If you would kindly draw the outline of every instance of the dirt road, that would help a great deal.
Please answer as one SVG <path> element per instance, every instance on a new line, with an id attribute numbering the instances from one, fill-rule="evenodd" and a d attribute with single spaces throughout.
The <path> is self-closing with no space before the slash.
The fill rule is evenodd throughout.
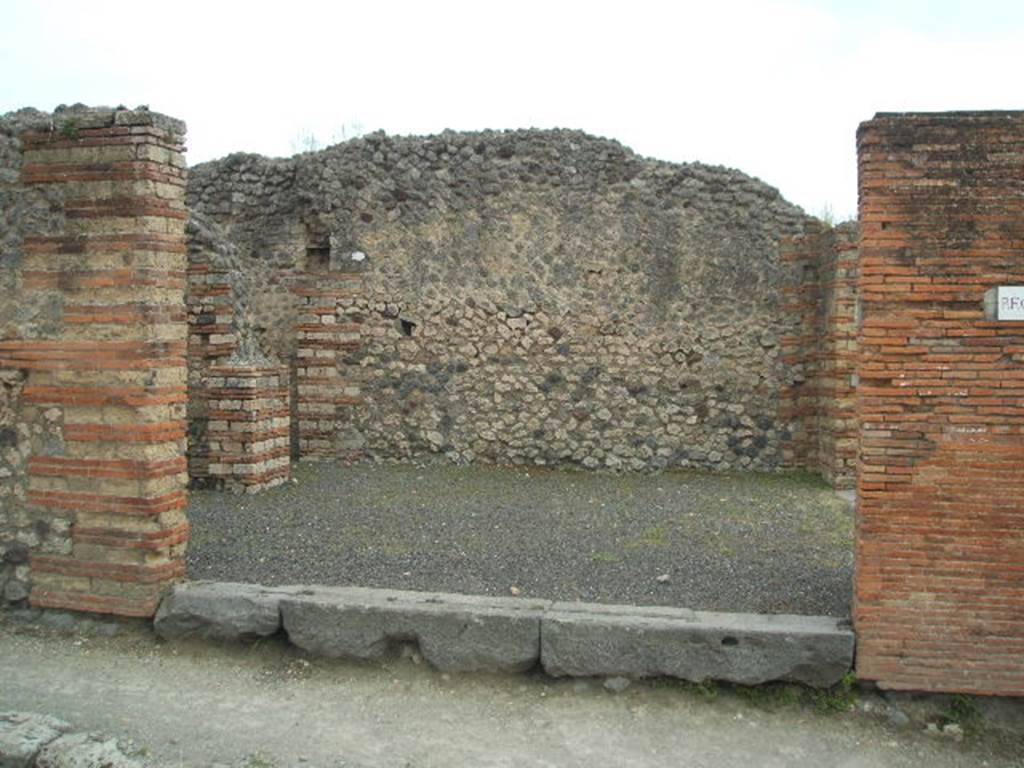
<path id="1" fill-rule="evenodd" d="M 62 717 L 80 730 L 98 730 L 132 742 L 137 753 L 160 766 L 293 766 L 411 768 L 470 766 L 706 766 L 747 768 L 781 766 L 993 766 L 1021 766 L 1012 737 L 968 731 L 963 742 L 925 732 L 914 711 L 910 723 L 899 728 L 884 716 L 888 704 L 875 694 L 862 696 L 852 712 L 823 714 L 810 704 L 761 701 L 758 694 L 661 683 L 634 683 L 615 694 L 597 680 L 556 680 L 539 675 L 496 677 L 442 675 L 405 658 L 383 667 L 304 659 L 298 652 L 274 641 L 257 646 L 160 645 L 142 624 L 112 638 L 38 630 L 0 618 L 0 710 L 29 710 Z M 992 716 L 1007 722 L 1024 714 L 1020 703 L 1002 702 Z"/>

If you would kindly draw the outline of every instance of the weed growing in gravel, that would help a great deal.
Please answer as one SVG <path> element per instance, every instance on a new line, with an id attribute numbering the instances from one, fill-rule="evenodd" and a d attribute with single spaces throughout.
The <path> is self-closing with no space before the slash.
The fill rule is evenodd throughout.
<path id="1" fill-rule="evenodd" d="M 694 684 L 694 689 L 701 697 L 707 701 L 715 701 L 719 695 L 719 686 L 713 681 L 708 680 Z"/>
<path id="2" fill-rule="evenodd" d="M 835 713 L 846 712 L 853 708 L 856 697 L 854 689 L 856 679 L 851 671 L 836 685 L 827 689 L 813 689 L 794 683 L 772 682 L 751 686 L 706 681 L 699 683 L 683 683 L 682 687 L 710 702 L 718 699 L 720 695 L 731 695 L 754 707 L 768 711 L 796 707 L 812 707 L 821 713 Z"/>
<path id="3" fill-rule="evenodd" d="M 604 563 L 618 563 L 622 562 L 622 558 L 616 554 L 611 552 L 596 552 L 591 555 L 591 559 L 593 562 Z"/>
<path id="4" fill-rule="evenodd" d="M 668 545 L 667 534 L 667 530 L 663 527 L 654 527 L 646 529 L 642 532 L 641 536 L 630 540 L 625 543 L 626 548 L 655 547 L 664 547 Z"/>
<path id="5" fill-rule="evenodd" d="M 738 686 L 734 689 L 738 695 L 752 705 L 762 709 L 772 710 L 800 704 L 806 690 L 797 685 L 785 683 L 767 683 L 756 686 Z"/>
<path id="6" fill-rule="evenodd" d="M 856 675 L 851 670 L 834 686 L 828 689 L 816 690 L 811 691 L 810 700 L 819 711 L 826 712 L 847 712 L 853 707 L 856 698 L 853 688 L 856 682 Z"/>
<path id="7" fill-rule="evenodd" d="M 980 724 L 981 713 L 975 702 L 967 696 L 961 695 L 955 695 L 940 714 L 944 724 L 957 724 L 966 729 L 976 728 Z"/>
<path id="8" fill-rule="evenodd" d="M 756 685 L 744 685 L 706 680 L 696 683 L 666 677 L 649 679 L 646 685 L 684 691 L 699 697 L 708 703 L 723 699 L 739 700 L 753 707 L 769 711 L 791 708 L 813 709 L 824 714 L 846 713 L 853 709 L 857 699 L 855 674 L 851 671 L 832 687 L 825 689 L 815 689 L 797 683 L 769 682 Z M 969 700 L 965 700 L 968 706 L 973 706 Z M 964 707 L 961 712 L 970 711 Z"/>

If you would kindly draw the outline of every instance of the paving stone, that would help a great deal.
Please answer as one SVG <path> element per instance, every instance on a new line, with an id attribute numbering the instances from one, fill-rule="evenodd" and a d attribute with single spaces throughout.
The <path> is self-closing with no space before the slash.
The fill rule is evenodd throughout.
<path id="1" fill-rule="evenodd" d="M 541 658 L 545 670 L 551 675 L 647 677 L 670 676 L 697 682 L 712 679 L 744 684 L 757 684 L 773 680 L 786 680 L 824 687 L 835 683 L 852 667 L 853 633 L 840 625 L 840 620 L 828 617 L 713 613 L 667 608 L 646 608 L 558 602 L 542 617 Z"/>
<path id="2" fill-rule="evenodd" d="M 358 588 L 317 588 L 313 594 L 300 594 L 281 599 L 281 613 L 284 627 L 292 643 L 316 655 L 381 661 L 391 655 L 404 643 L 418 643 L 422 657 L 441 671 L 491 671 L 508 672 L 529 669 L 539 658 L 541 612 L 551 603 L 542 601 Z"/>

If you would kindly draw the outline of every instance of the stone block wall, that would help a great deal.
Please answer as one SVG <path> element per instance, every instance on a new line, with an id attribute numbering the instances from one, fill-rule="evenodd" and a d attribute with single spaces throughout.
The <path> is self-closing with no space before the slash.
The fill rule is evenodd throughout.
<path id="1" fill-rule="evenodd" d="M 848 428 L 847 412 L 807 425 L 816 415 L 790 404 L 799 376 L 817 377 L 804 391 L 824 386 L 823 362 L 801 349 L 797 366 L 782 340 L 828 330 L 824 314 L 798 316 L 784 310 L 784 291 L 809 280 L 819 296 L 832 295 L 821 283 L 839 262 L 831 246 L 845 236 L 817 234 L 822 226 L 759 181 L 727 169 L 663 163 L 638 157 L 614 142 L 571 131 L 518 131 L 398 138 L 376 134 L 284 161 L 239 154 L 192 169 L 188 207 L 234 249 L 233 281 L 251 285 L 230 299 L 210 296 L 220 275 L 195 269 L 193 338 L 198 356 L 209 359 L 227 315 L 247 316 L 260 349 L 293 368 L 294 456 L 394 460 L 440 458 L 458 462 L 536 464 L 643 470 L 669 467 L 774 470 L 819 464 L 837 478 L 849 476 L 849 445 L 835 461 L 820 456 L 836 449 L 821 432 L 826 423 Z M 783 259 L 785 239 L 806 235 L 813 241 L 805 257 L 826 260 L 810 267 Z"/>
<path id="2" fill-rule="evenodd" d="M 0 290 L 5 298 L 0 304 L 0 469 L 5 475 L 0 501 L 0 547 L 4 563 L 1 573 L 6 599 L 22 599 L 28 590 L 33 605 L 143 616 L 151 614 L 167 585 L 184 575 L 183 550 L 188 537 L 185 454 L 185 276 L 183 123 L 148 111 L 74 108 L 49 115 L 26 109 L 0 118 Z"/>
<path id="3" fill-rule="evenodd" d="M 861 244 L 860 294 L 863 308 L 858 406 L 861 426 L 855 615 L 858 675 L 890 688 L 1024 695 L 1024 323 L 986 320 L 982 297 L 990 286 L 1024 284 L 1024 113 L 880 114 L 858 130 Z"/>
<path id="4" fill-rule="evenodd" d="M 286 367 L 272 365 L 266 360 L 251 362 L 232 357 L 223 364 L 211 367 L 204 388 L 207 407 L 206 464 L 208 476 L 223 488 L 236 492 L 255 493 L 282 484 L 288 480 L 290 471 L 290 420 L 288 374 Z"/>

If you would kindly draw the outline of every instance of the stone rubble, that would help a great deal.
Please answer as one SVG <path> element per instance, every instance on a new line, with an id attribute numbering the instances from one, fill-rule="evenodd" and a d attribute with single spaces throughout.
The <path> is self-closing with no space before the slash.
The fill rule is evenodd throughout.
<path id="1" fill-rule="evenodd" d="M 47 715 L 21 712 L 0 713 L 0 768 L 143 768 L 143 763 L 125 754 L 118 742 L 96 734 L 84 733 L 71 733 L 72 725 Z"/>

